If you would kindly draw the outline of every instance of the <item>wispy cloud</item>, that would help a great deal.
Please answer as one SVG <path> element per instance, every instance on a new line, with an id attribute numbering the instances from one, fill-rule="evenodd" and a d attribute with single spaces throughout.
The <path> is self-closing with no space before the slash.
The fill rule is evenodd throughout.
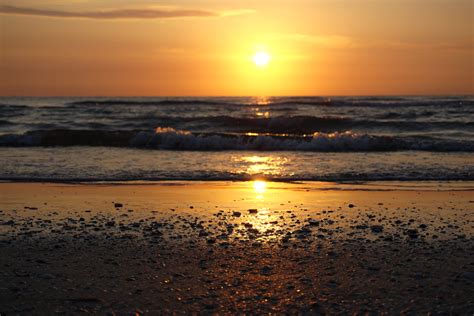
<path id="1" fill-rule="evenodd" d="M 368 41 L 365 46 L 372 47 L 376 47 L 388 49 L 409 50 L 447 50 L 468 51 L 472 51 L 473 47 L 473 42 L 469 39 L 465 39 L 464 41 L 450 42 L 414 42 L 392 41 Z"/>
<path id="2" fill-rule="evenodd" d="M 318 47 L 331 48 L 340 48 L 367 49 L 371 48 L 378 49 L 403 50 L 445 50 L 472 51 L 473 47 L 473 43 L 472 40 L 467 39 L 456 42 L 408 42 L 393 40 L 375 40 L 356 38 L 352 38 L 347 36 L 337 35 L 315 35 L 296 33 L 272 33 L 263 35 L 265 40 L 274 41 L 295 41 L 307 43 Z"/>
<path id="3" fill-rule="evenodd" d="M 320 46 L 329 47 L 345 47 L 353 44 L 353 40 L 349 37 L 337 35 L 313 35 L 297 33 L 272 33 L 264 35 L 268 40 L 283 41 L 294 41 L 305 42 L 313 44 Z"/>
<path id="4" fill-rule="evenodd" d="M 76 18 L 99 19 L 157 19 L 176 18 L 199 17 L 217 17 L 224 16 L 246 14 L 254 11 L 248 10 L 238 10 L 234 11 L 218 12 L 206 10 L 192 9 L 165 9 L 157 8 L 135 9 L 125 9 L 101 11 L 89 11 L 77 12 L 57 10 L 20 7 L 6 5 L 2 5 L 0 8 L 0 14 L 23 15 L 60 18 Z"/>

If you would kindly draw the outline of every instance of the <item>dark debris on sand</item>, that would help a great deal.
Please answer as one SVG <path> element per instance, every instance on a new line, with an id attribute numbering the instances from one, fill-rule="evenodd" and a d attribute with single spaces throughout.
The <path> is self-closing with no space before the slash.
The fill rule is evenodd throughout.
<path id="1" fill-rule="evenodd" d="M 474 310 L 474 246 L 472 234 L 472 221 L 466 217 L 463 222 L 432 221 L 428 224 L 409 217 L 390 217 L 382 211 L 364 210 L 352 217 L 340 210 L 324 211 L 309 215 L 301 210 L 221 210 L 215 213 L 155 212 L 118 212 L 113 216 L 90 212 L 78 212 L 77 216 L 59 217 L 53 212 L 22 217 L 2 211 L 0 243 L 1 259 L 0 314 L 72 314 L 81 313 L 114 314 L 223 313 L 358 314 L 374 313 L 405 314 L 472 314 Z M 114 208 L 124 209 L 122 204 L 115 203 Z"/>

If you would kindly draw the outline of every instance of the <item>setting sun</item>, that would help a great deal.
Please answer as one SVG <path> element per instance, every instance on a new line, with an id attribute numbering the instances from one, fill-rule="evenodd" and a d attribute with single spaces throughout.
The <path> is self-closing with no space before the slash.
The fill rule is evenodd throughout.
<path id="1" fill-rule="evenodd" d="M 271 56 L 267 53 L 263 51 L 259 51 L 253 56 L 253 60 L 256 66 L 259 67 L 265 67 L 270 62 L 271 58 Z"/>

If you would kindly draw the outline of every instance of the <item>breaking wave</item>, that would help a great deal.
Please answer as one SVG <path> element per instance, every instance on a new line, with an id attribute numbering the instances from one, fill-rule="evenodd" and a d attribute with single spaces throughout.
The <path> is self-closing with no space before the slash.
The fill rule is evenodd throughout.
<path id="1" fill-rule="evenodd" d="M 196 133 L 178 130 L 168 127 L 159 127 L 154 131 L 114 131 L 92 130 L 52 130 L 28 132 L 24 134 L 9 134 L 0 136 L 0 147 L 21 147 L 82 146 L 127 147 L 162 150 L 205 151 L 240 150 L 269 151 L 299 151 L 322 152 L 363 152 L 412 150 L 442 152 L 474 152 L 474 141 L 466 140 L 454 141 L 431 137 L 400 137 L 363 134 L 348 131 L 344 132 L 326 133 L 318 132 L 310 135 L 268 134 L 248 133 L 244 134 L 220 133 Z"/>
<path id="2" fill-rule="evenodd" d="M 278 116 L 267 118 L 262 117 L 258 118 L 223 116 L 197 117 L 186 118 L 166 117 L 162 117 L 150 118 L 160 124 L 174 124 L 178 126 L 181 124 L 197 124 L 202 128 L 219 128 L 220 130 L 245 132 L 246 131 L 269 133 L 305 134 L 317 132 L 332 132 L 349 130 L 353 128 L 372 129 L 388 129 L 408 131 L 419 131 L 443 128 L 463 128 L 467 130 L 474 130 L 474 122 L 465 122 L 457 120 L 453 121 L 435 121 L 425 122 L 401 120 L 382 121 L 368 120 L 357 120 L 345 117 L 329 116 L 322 117 L 312 116 L 300 115 L 298 116 Z"/>

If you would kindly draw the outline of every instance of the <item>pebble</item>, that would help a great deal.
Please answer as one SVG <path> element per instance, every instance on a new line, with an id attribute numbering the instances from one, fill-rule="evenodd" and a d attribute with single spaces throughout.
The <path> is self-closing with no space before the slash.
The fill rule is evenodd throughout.
<path id="1" fill-rule="evenodd" d="M 267 276 L 271 275 L 272 273 L 273 275 L 273 270 L 272 268 L 268 266 L 265 266 L 261 268 L 261 274 Z"/>
<path id="2" fill-rule="evenodd" d="M 374 225 L 370 226 L 371 231 L 375 233 L 379 233 L 383 232 L 384 227 L 381 225 Z"/>
<path id="3" fill-rule="evenodd" d="M 461 274 L 461 278 L 467 279 L 473 281 L 474 281 L 474 272 L 470 271 L 466 271 Z"/>
<path id="4" fill-rule="evenodd" d="M 418 231 L 415 229 L 408 229 L 406 232 L 409 237 L 413 239 L 419 238 L 418 237 Z"/>

